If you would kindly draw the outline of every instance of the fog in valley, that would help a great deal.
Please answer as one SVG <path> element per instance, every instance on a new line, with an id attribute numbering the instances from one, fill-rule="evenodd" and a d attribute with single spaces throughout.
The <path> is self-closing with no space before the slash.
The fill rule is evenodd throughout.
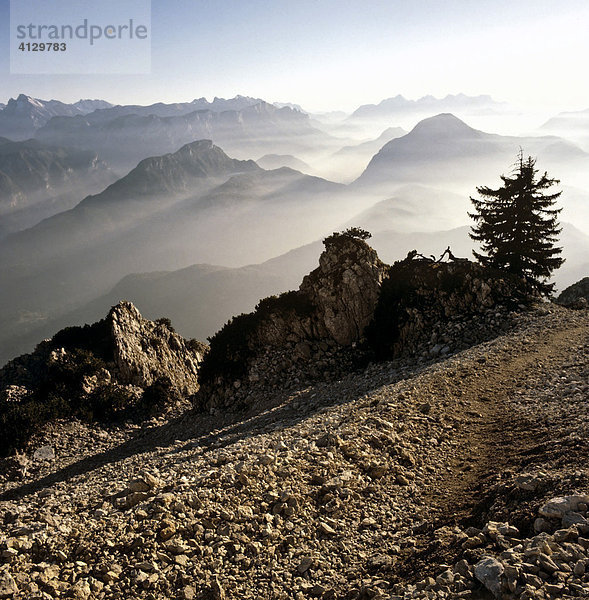
<path id="1" fill-rule="evenodd" d="M 324 236 L 356 225 L 373 233 L 370 243 L 386 263 L 401 259 L 411 250 L 438 257 L 448 245 L 456 256 L 472 258 L 468 212 L 477 186 L 500 187 L 500 175 L 510 173 L 519 151 L 537 158 L 537 169 L 561 180 L 561 242 L 567 262 L 553 275 L 559 290 L 589 273 L 589 119 L 587 111 L 562 115 L 528 113 L 485 96 L 471 97 L 460 94 L 439 99 L 429 96 L 414 101 L 398 96 L 345 113 L 308 113 L 302 108 L 244 96 L 169 104 L 113 106 L 102 100 L 70 104 L 19 96 L 0 111 L 0 364 L 26 351 L 64 326 L 96 321 L 121 299 L 132 300 L 147 318 L 169 317 L 182 335 L 205 340 L 234 315 L 253 309 L 260 298 L 298 287 L 303 276 L 316 267 Z"/>

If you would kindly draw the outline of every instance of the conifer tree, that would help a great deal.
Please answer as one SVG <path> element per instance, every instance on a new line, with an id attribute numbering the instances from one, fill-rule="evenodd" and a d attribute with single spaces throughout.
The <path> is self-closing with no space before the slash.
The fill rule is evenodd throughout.
<path id="1" fill-rule="evenodd" d="M 506 270 L 527 279 L 541 294 L 550 295 L 555 284 L 547 284 L 547 278 L 565 261 L 559 256 L 563 249 L 555 246 L 561 229 L 558 222 L 558 214 L 562 209 L 553 207 L 562 192 L 545 193 L 560 180 L 550 178 L 546 172 L 540 176 L 535 166 L 536 160 L 530 156 L 525 160 L 521 149 L 511 176 L 500 175 L 503 184 L 500 188 L 476 187 L 481 199 L 470 198 L 476 211 L 468 214 L 475 222 L 469 237 L 481 244 L 482 253 L 473 251 L 474 256 L 484 265 Z"/>

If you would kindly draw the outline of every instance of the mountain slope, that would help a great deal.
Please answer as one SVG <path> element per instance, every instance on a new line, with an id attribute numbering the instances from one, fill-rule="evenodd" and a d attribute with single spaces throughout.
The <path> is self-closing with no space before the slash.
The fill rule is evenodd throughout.
<path id="1" fill-rule="evenodd" d="M 56 215 L 33 228 L 22 232 L 5 241 L 3 246 L 13 257 L 12 261 L 1 261 L 3 266 L 18 264 L 36 263 L 43 258 L 58 256 L 68 249 L 76 249 L 79 244 L 89 245 L 132 224 L 136 224 L 153 213 L 159 212 L 189 195 L 204 193 L 236 173 L 259 170 L 254 161 L 240 161 L 230 158 L 209 140 L 201 140 L 183 147 L 173 154 L 144 159 L 129 174 L 113 183 L 99 194 L 86 197 L 72 210 Z"/>
<path id="2" fill-rule="evenodd" d="M 305 173 L 309 173 L 312 172 L 312 168 L 305 162 L 292 155 L 266 154 L 255 161 L 259 166 L 267 170 L 271 170 L 286 167 Z"/>
<path id="3" fill-rule="evenodd" d="M 105 163 L 92 151 L 73 151 L 62 148 L 47 146 L 36 140 L 16 142 L 0 138 L 0 237 L 17 230 L 32 226 L 43 219 L 72 207 L 84 195 L 99 191 L 114 180 L 115 176 Z"/>
<path id="4" fill-rule="evenodd" d="M 589 165 L 589 155 L 571 143 L 556 137 L 511 137 L 485 133 L 472 128 L 452 114 L 441 114 L 421 121 L 407 135 L 390 141 L 372 159 L 364 172 L 354 184 L 361 187 L 389 188 L 402 182 L 413 182 L 421 184 L 431 184 L 457 190 L 461 189 L 472 193 L 477 185 L 487 184 L 490 179 L 497 180 L 499 174 L 508 171 L 521 147 L 525 154 L 537 155 L 539 167 L 548 165 L 551 174 L 556 174 L 570 185 L 580 178 L 579 172 Z"/>
<path id="5" fill-rule="evenodd" d="M 511 317 L 491 340 L 471 339 L 470 347 L 447 358 L 386 362 L 344 372 L 335 380 L 300 381 L 292 387 L 256 391 L 254 381 L 247 410 L 190 413 L 119 427 L 66 422 L 37 436 L 22 455 L 5 464 L 2 499 L 7 539 L 31 541 L 43 533 L 66 555 L 78 559 L 79 577 L 70 579 L 71 563 L 57 560 L 48 572 L 68 596 L 89 598 L 96 589 L 134 600 L 145 596 L 145 587 L 156 597 L 245 599 L 290 597 L 380 597 L 446 598 L 470 596 L 493 597 L 487 589 L 506 590 L 528 580 L 546 598 L 586 597 L 589 587 L 584 575 L 587 507 L 589 500 L 586 376 L 589 323 L 587 314 L 545 305 Z M 16 600 L 26 599 L 33 582 L 39 581 L 39 545 L 20 543 L 0 576 Z M 470 335 L 469 322 L 455 321 L 460 338 Z M 225 552 L 209 553 L 215 535 Z M 494 309 L 480 318 L 489 325 L 497 317 Z M 536 575 L 544 563 L 551 572 L 541 578 Z"/>
<path id="6" fill-rule="evenodd" d="M 321 174 L 327 178 L 345 183 L 349 183 L 358 177 L 366 167 L 373 155 L 379 151 L 386 143 L 393 139 L 405 135 L 406 131 L 399 127 L 388 127 L 379 136 L 374 139 L 342 147 L 332 154 L 314 163 Z"/>
<path id="7" fill-rule="evenodd" d="M 393 195 L 389 198 L 379 201 L 355 216 L 345 225 L 346 227 L 359 226 L 375 234 L 381 231 L 388 230 L 405 231 L 409 232 L 418 228 L 422 231 L 437 231 L 454 228 L 465 222 L 466 215 L 471 206 L 468 196 L 437 188 L 414 184 L 406 184 L 396 188 Z"/>
<path id="8" fill-rule="evenodd" d="M 0 243 L 0 275 L 7 284 L 0 289 L 1 326 L 0 341 L 4 343 L 37 327 L 40 323 L 66 313 L 106 292 L 128 273 L 158 270 L 174 270 L 197 263 L 237 266 L 260 262 L 321 237 L 342 218 L 353 213 L 354 199 L 346 197 L 343 186 L 285 168 L 266 172 L 251 161 L 237 161 L 229 158 L 210 142 L 199 142 L 187 146 L 176 154 L 145 160 L 127 176 L 97 195 L 86 198 L 72 210 L 55 216 Z"/>

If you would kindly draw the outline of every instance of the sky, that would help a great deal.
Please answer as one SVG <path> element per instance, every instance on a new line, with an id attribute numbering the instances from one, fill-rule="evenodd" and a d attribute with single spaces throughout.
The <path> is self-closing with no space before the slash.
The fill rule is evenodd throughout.
<path id="1" fill-rule="evenodd" d="M 257 97 L 273 102 L 293 102 L 310 111 L 352 110 L 358 106 L 400 94 L 413 99 L 429 94 L 439 97 L 460 92 L 470 95 L 487 94 L 520 107 L 545 108 L 555 111 L 589 109 L 589 81 L 586 75 L 589 56 L 589 4 L 584 0 L 507 0 L 362 0 L 153 0 L 151 8 L 151 73 L 137 74 L 16 75 L 10 73 L 9 0 L 0 0 L 0 103 L 21 93 L 44 99 L 53 98 L 68 102 L 84 98 L 99 98 L 120 104 L 187 101 L 200 97 L 232 97 L 239 94 Z M 95 1 L 76 0 L 80 4 L 96 5 Z M 63 0 L 51 0 L 56 7 Z"/>

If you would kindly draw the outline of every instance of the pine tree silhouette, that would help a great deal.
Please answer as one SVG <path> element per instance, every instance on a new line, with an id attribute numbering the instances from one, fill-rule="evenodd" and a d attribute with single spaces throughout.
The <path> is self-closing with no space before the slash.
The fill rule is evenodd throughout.
<path id="1" fill-rule="evenodd" d="M 472 239 L 481 243 L 482 253 L 472 251 L 482 265 L 503 269 L 526 278 L 541 294 L 550 295 L 555 285 L 546 283 L 552 272 L 565 261 L 559 256 L 563 249 L 555 246 L 561 229 L 558 222 L 558 214 L 562 209 L 553 207 L 561 192 L 549 194 L 544 192 L 560 181 L 549 177 L 546 172 L 539 177 L 535 159 L 529 155 L 525 160 L 521 148 L 511 176 L 500 175 L 503 184 L 500 188 L 476 187 L 481 199 L 470 198 L 476 211 L 468 214 L 476 222 L 469 235 Z"/>

